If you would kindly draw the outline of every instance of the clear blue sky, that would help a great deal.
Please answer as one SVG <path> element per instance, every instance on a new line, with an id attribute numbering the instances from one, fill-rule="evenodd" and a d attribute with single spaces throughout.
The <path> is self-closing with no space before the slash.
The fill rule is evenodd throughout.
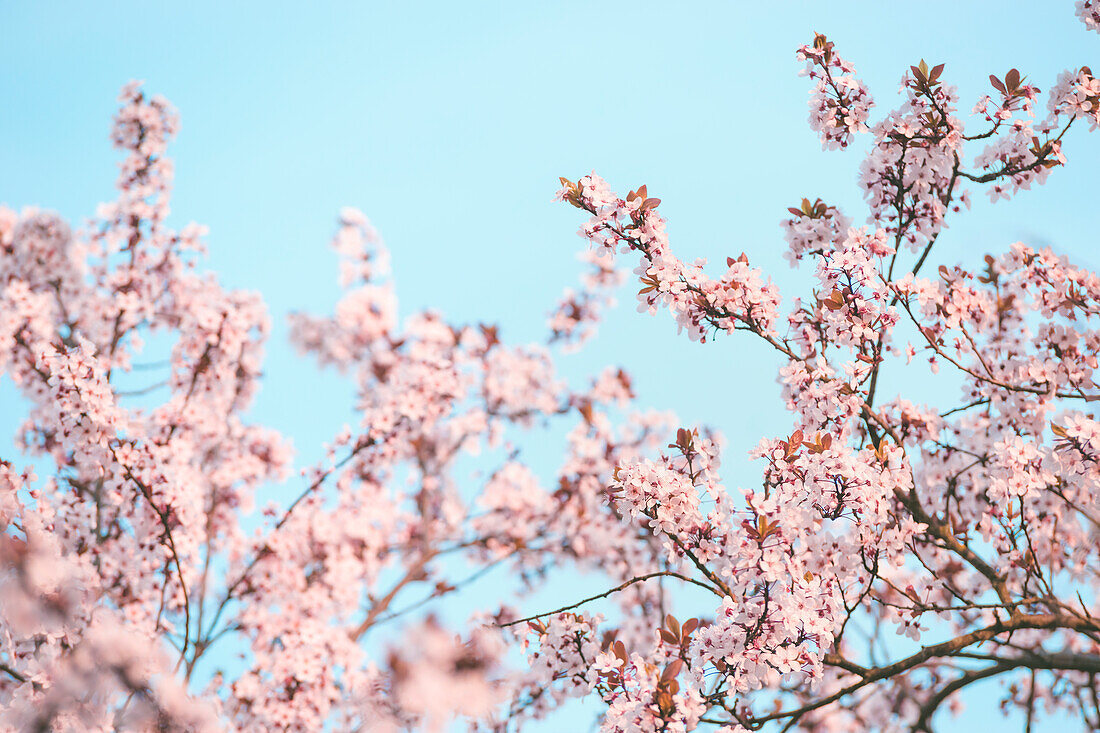
<path id="1" fill-rule="evenodd" d="M 860 152 L 824 153 L 806 125 L 806 87 L 793 51 L 816 31 L 827 33 L 870 85 L 881 111 L 896 102 L 899 78 L 911 62 L 946 63 L 945 79 L 960 86 L 964 110 L 988 88 L 987 76 L 1016 66 L 1044 90 L 1064 67 L 1097 62 L 1100 39 L 1074 19 L 1071 0 L 1044 2 L 641 2 L 474 3 L 3 3 L 0 7 L 0 203 L 50 207 L 79 222 L 111 195 L 117 159 L 106 138 L 118 88 L 136 77 L 178 106 L 184 123 L 172 153 L 178 165 L 173 221 L 209 224 L 210 265 L 230 285 L 262 291 L 278 324 L 269 351 L 264 388 L 252 415 L 292 436 L 305 461 L 348 415 L 348 389 L 296 358 L 286 344 L 283 318 L 289 310 L 327 311 L 334 301 L 335 258 L 326 247 L 340 206 L 360 206 L 375 223 L 391 248 L 403 314 L 435 306 L 457 321 L 497 321 L 510 342 L 542 338 L 547 313 L 564 286 L 576 283 L 579 212 L 551 201 L 559 174 L 574 177 L 595 169 L 622 192 L 644 182 L 663 203 L 675 249 L 685 257 L 706 256 L 717 263 L 744 250 L 794 295 L 807 292 L 783 261 L 778 221 L 801 196 L 822 197 L 861 221 L 865 213 L 855 181 Z M 698 347 L 677 336 L 667 317 L 637 316 L 628 291 L 595 344 L 562 364 L 574 379 L 612 362 L 632 370 L 643 402 L 719 428 L 729 441 L 726 477 L 733 486 L 754 483 L 760 471 L 739 457 L 763 435 L 783 433 L 790 422 L 778 408 L 773 356 L 744 339 Z M 1095 266 L 1095 173 L 1100 167 L 1100 137 L 1078 130 L 1067 143 L 1068 169 L 1055 171 L 1045 187 L 992 207 L 978 194 L 974 211 L 953 220 L 939 247 L 940 260 L 973 262 L 1020 239 L 1050 244 Z M 0 427 L 8 430 L 15 403 L 8 383 L 0 387 Z"/>

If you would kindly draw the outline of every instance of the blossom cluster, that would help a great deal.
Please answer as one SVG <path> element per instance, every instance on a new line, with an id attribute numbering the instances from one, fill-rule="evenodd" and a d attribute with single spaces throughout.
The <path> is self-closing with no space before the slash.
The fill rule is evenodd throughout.
<path id="1" fill-rule="evenodd" d="M 1076 0 L 1076 13 L 1078 17 L 1084 25 L 1092 31 L 1100 32 L 1100 5 L 1094 0 Z"/>
<path id="2" fill-rule="evenodd" d="M 669 247 L 665 219 L 656 211 L 661 200 L 647 196 L 646 186 L 630 192 L 624 200 L 611 192 L 606 181 L 593 173 L 573 182 L 562 177 L 563 187 L 556 193 L 558 198 L 590 213 L 593 217 L 581 228 L 581 234 L 593 244 L 596 252 L 607 255 L 633 251 L 640 253 L 640 262 L 634 271 L 642 286 L 638 293 L 638 311 L 655 314 L 659 308 L 667 308 L 691 339 L 705 342 L 712 331 L 732 331 L 744 328 L 769 332 L 774 328 L 780 297 L 774 285 L 763 278 L 759 270 L 750 266 L 747 257 L 727 258 L 727 270 L 718 280 L 710 277 L 704 272 L 705 260 L 687 263 L 674 256 Z"/>
<path id="3" fill-rule="evenodd" d="M 815 82 L 811 92 L 809 125 L 812 129 L 820 134 L 823 149 L 846 148 L 850 143 L 853 135 L 868 131 L 867 121 L 873 102 L 870 92 L 856 76 L 854 66 L 836 53 L 834 44 L 821 34 L 816 34 L 813 43 L 800 47 L 797 53 L 798 59 L 807 63 L 802 73 Z"/>

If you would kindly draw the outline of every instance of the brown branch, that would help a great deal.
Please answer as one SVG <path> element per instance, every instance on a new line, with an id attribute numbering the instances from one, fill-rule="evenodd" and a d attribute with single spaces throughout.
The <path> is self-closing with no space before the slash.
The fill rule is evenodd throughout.
<path id="1" fill-rule="evenodd" d="M 867 669 L 860 680 L 814 702 L 795 709 L 780 711 L 760 717 L 755 717 L 749 720 L 756 728 L 768 721 L 802 715 L 830 704 L 872 683 L 898 675 L 935 658 L 948 657 L 974 644 L 990 640 L 1004 633 L 1024 629 L 1044 629 L 1051 630 L 1064 629 L 1078 631 L 1097 631 L 1100 627 L 1081 619 L 1053 614 L 1033 614 L 1029 615 L 1017 615 L 947 641 L 926 647 L 914 654 L 888 665 Z"/>
<path id="2" fill-rule="evenodd" d="M 716 591 L 711 587 L 699 581 L 672 571 L 658 571 L 633 578 L 619 585 L 604 592 L 584 599 L 575 603 L 550 611 L 496 625 L 502 628 L 536 620 L 544 617 L 558 614 L 578 607 L 587 603 L 607 597 L 637 583 L 657 577 L 673 577 L 706 589 L 717 595 Z"/>

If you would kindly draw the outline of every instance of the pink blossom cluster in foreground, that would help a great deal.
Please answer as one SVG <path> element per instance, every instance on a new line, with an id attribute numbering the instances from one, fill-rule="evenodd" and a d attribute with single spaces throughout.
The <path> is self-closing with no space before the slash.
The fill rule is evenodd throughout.
<path id="1" fill-rule="evenodd" d="M 321 463 L 294 472 L 288 440 L 246 416 L 259 384 L 269 320 L 259 295 L 226 289 L 197 266 L 204 229 L 168 227 L 173 166 L 165 151 L 179 123 L 171 105 L 133 85 L 124 88 L 112 138 L 123 156 L 115 199 L 78 231 L 50 211 L 0 209 L 0 368 L 30 405 L 17 439 L 23 455 L 0 464 L 0 730 L 282 730 L 443 731 L 458 717 L 474 731 L 514 731 L 582 696 L 598 704 L 605 733 L 706 730 L 929 731 L 972 684 L 998 677 L 1003 708 L 1027 717 L 1073 714 L 1087 727 L 1100 727 L 1096 680 L 1100 665 L 1100 425 L 1092 409 L 1100 334 L 1100 277 L 1051 251 L 1017 243 L 976 263 L 952 264 L 934 248 L 949 216 L 968 206 L 971 191 L 1008 200 L 1065 166 L 1069 129 L 1100 127 L 1100 82 L 1087 66 L 1066 71 L 1045 94 L 1015 69 L 989 76 L 990 89 L 965 116 L 945 65 L 915 64 L 903 75 L 901 105 L 871 121 L 871 94 L 823 34 L 796 52 L 811 80 L 810 125 L 827 149 L 869 137 L 859 177 L 870 214 L 862 225 L 824 200 L 801 199 L 782 223 L 788 259 L 815 283 L 801 298 L 785 298 L 744 253 L 713 267 L 674 254 L 658 200 L 643 185 L 622 197 L 596 174 L 564 180 L 556 197 L 582 211 L 589 270 L 553 311 L 546 345 L 509 345 L 492 325 L 452 323 L 432 310 L 401 317 L 383 243 L 363 213 L 343 210 L 333 244 L 341 259 L 341 298 L 330 316 L 294 315 L 291 332 L 300 350 L 354 382 L 356 420 L 333 435 Z M 752 449 L 762 475 L 738 489 L 724 481 L 717 435 L 637 407 L 629 374 L 611 367 L 575 387 L 555 373 L 555 355 L 589 340 L 632 269 L 640 312 L 668 311 L 687 338 L 706 343 L 742 333 L 775 349 L 790 429 Z M 564 574 L 592 571 L 607 580 L 607 592 L 523 612 L 491 597 L 465 625 L 440 616 L 441 602 L 500 566 L 526 591 Z M 922 364 L 941 376 L 943 403 L 919 404 L 892 389 Z M 558 468 L 545 476 L 524 455 L 549 424 L 566 434 Z M 1084 0 L 1076 8 L 1086 27 L 1100 28 L 1097 4 Z M 292 499 L 274 504 L 266 495 L 273 481 L 292 487 Z"/>

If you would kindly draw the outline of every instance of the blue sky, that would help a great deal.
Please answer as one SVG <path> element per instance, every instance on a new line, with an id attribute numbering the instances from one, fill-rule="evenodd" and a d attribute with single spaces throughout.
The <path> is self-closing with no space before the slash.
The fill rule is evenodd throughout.
<path id="1" fill-rule="evenodd" d="M 79 222 L 111 195 L 117 159 L 106 138 L 118 88 L 133 77 L 170 99 L 182 113 L 182 130 L 171 152 L 178 166 L 173 221 L 209 224 L 209 264 L 229 285 L 262 291 L 277 323 L 254 417 L 289 434 L 306 461 L 349 415 L 348 386 L 319 375 L 286 345 L 284 317 L 291 310 L 328 311 L 335 299 L 335 258 L 326 247 L 340 206 L 361 207 L 391 247 L 402 314 L 437 307 L 455 321 L 497 321 L 506 340 L 523 343 L 543 337 L 547 311 L 578 274 L 578 211 L 550 200 L 560 175 L 575 177 L 594 169 L 621 192 L 643 183 L 662 201 L 676 252 L 717 262 L 744 251 L 792 294 L 805 294 L 806 274 L 793 274 L 783 261 L 779 219 L 803 195 L 839 205 L 858 222 L 866 215 L 855 180 L 861 152 L 825 153 L 805 124 L 807 86 L 793 52 L 816 31 L 826 32 L 873 90 L 879 113 L 894 104 L 902 71 L 922 58 L 946 64 L 945 79 L 960 86 L 963 110 L 988 89 L 987 75 L 1017 67 L 1045 91 L 1062 68 L 1096 62 L 1100 41 L 1073 17 L 1072 2 L 924 2 L 913 4 L 878 2 L 235 3 L 1 3 L 0 203 L 50 207 Z M 563 372 L 576 379 L 612 363 L 632 371 L 642 402 L 721 429 L 729 441 L 725 475 L 732 486 L 754 483 L 760 471 L 740 457 L 764 435 L 784 433 L 789 421 L 779 408 L 774 357 L 752 341 L 724 339 L 703 348 L 677 336 L 667 316 L 637 316 L 628 290 L 594 345 L 563 361 Z M 1095 267 L 1095 171 L 1100 169 L 1100 137 L 1077 130 L 1066 145 L 1069 167 L 1009 204 L 988 205 L 979 193 L 973 211 L 956 218 L 938 246 L 938 260 L 973 262 L 1018 240 L 1049 244 Z M 10 430 L 16 403 L 8 383 L 0 384 L 0 428 Z M 953 399 L 954 393 L 906 373 L 924 400 Z"/>

